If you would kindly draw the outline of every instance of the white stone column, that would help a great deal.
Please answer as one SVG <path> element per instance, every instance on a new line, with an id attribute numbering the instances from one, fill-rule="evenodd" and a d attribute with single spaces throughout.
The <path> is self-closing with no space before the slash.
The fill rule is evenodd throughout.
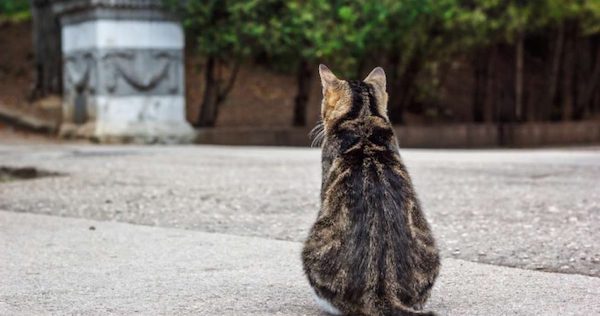
<path id="1" fill-rule="evenodd" d="M 185 113 L 183 53 L 184 49 L 184 34 L 179 23 L 160 10 L 160 1 L 144 0 L 63 0 L 56 3 L 54 8 L 60 15 L 62 30 L 62 49 L 64 60 L 64 129 L 69 130 L 74 126 L 88 136 L 103 142 L 124 141 L 147 142 L 184 142 L 193 140 L 194 132 L 186 120 Z"/>

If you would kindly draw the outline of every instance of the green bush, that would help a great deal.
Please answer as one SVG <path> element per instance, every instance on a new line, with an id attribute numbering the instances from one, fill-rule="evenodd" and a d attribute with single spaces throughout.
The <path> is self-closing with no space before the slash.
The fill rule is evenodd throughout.
<path id="1" fill-rule="evenodd" d="M 25 0 L 0 0 L 0 21 L 12 21 L 17 22 L 26 20 L 30 19 L 31 15 L 29 8 L 29 1 Z"/>

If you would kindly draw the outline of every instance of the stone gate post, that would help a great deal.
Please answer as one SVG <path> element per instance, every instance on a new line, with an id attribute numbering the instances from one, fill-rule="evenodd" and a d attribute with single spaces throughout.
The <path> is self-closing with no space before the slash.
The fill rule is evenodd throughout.
<path id="1" fill-rule="evenodd" d="M 64 133 L 75 130 L 79 133 L 103 142 L 125 141 L 146 142 L 190 142 L 195 134 L 185 118 L 184 79 L 183 59 L 184 37 L 181 24 L 162 10 L 160 0 L 59 0 L 54 2 L 53 9 L 60 19 L 62 43 L 64 88 L 63 93 Z"/>

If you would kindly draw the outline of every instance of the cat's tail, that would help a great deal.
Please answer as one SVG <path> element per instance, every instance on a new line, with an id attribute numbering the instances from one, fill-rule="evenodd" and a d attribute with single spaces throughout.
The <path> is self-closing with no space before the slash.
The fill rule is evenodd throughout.
<path id="1" fill-rule="evenodd" d="M 431 311 L 424 311 L 414 310 L 414 309 L 403 306 L 397 306 L 388 313 L 386 313 L 386 316 L 436 316 L 437 314 Z"/>
<path id="2" fill-rule="evenodd" d="M 431 311 L 424 311 L 404 310 L 395 310 L 390 313 L 391 314 L 386 314 L 386 316 L 437 316 L 437 314 Z"/>

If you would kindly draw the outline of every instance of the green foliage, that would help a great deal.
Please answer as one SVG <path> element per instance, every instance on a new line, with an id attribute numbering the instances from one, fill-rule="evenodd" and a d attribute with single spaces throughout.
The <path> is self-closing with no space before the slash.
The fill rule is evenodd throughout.
<path id="1" fill-rule="evenodd" d="M 332 13 L 332 6 L 327 2 L 310 0 L 306 1 L 293 0 L 291 1 L 260 1 L 265 3 L 263 16 L 269 17 L 263 20 L 266 24 L 266 34 L 258 39 L 262 46 L 264 53 L 285 68 L 295 69 L 296 64 L 302 60 L 313 62 L 319 59 L 333 58 L 337 44 L 331 37 L 327 27 L 322 23 L 332 23 L 325 18 Z"/>
<path id="2" fill-rule="evenodd" d="M 453 16 L 447 21 L 447 25 L 460 29 L 470 25 L 470 31 L 465 34 L 476 44 L 486 44 L 491 42 L 504 41 L 512 42 L 517 34 L 522 33 L 526 34 L 549 28 L 553 28 L 566 21 L 571 20 L 579 21 L 586 34 L 600 33 L 600 2 L 596 0 L 537 0 L 533 1 L 517 0 L 478 0 L 469 5 L 465 5 L 465 1 L 456 1 L 457 5 L 454 6 L 447 12 Z"/>
<path id="3" fill-rule="evenodd" d="M 181 16 L 183 25 L 190 37 L 194 40 L 198 53 L 205 56 L 215 57 L 219 59 L 236 59 L 242 57 L 251 53 L 253 44 L 245 35 L 245 24 L 248 20 L 252 12 L 246 11 L 240 4 L 244 1 L 228 1 L 214 0 L 200 1 L 192 0 L 188 1 L 172 0 L 166 0 L 166 5 Z"/>
<path id="4" fill-rule="evenodd" d="M 6 20 L 16 22 L 27 20 L 31 17 L 28 0 L 0 0 L 0 21 Z"/>
<path id="5" fill-rule="evenodd" d="M 600 33 L 600 1 L 594 0 L 420 0 L 339 0 L 333 1 L 311 0 L 186 0 L 165 0 L 168 5 L 182 16 L 185 27 L 193 38 L 200 54 L 225 58 L 236 58 L 263 55 L 285 66 L 292 66 L 300 60 L 332 62 L 350 73 L 364 60 L 372 56 L 380 58 L 393 51 L 402 51 L 402 58 L 408 62 L 413 54 L 426 54 L 428 58 L 436 58 L 467 51 L 475 47 L 501 41 L 512 42 L 517 34 L 532 32 L 573 19 L 579 20 L 586 34 Z"/>
<path id="6" fill-rule="evenodd" d="M 359 14 L 357 8 L 352 6 L 350 1 L 336 3 L 314 0 L 293 0 L 291 1 L 258 1 L 263 3 L 261 16 L 269 18 L 264 18 L 266 33 L 258 39 L 265 54 L 281 67 L 294 69 L 295 65 L 300 61 L 315 63 L 319 61 L 335 62 L 337 71 L 352 71 L 358 57 L 362 57 L 365 50 L 365 43 L 369 28 L 372 24 L 365 27 L 361 25 L 364 21 L 364 15 Z"/>

